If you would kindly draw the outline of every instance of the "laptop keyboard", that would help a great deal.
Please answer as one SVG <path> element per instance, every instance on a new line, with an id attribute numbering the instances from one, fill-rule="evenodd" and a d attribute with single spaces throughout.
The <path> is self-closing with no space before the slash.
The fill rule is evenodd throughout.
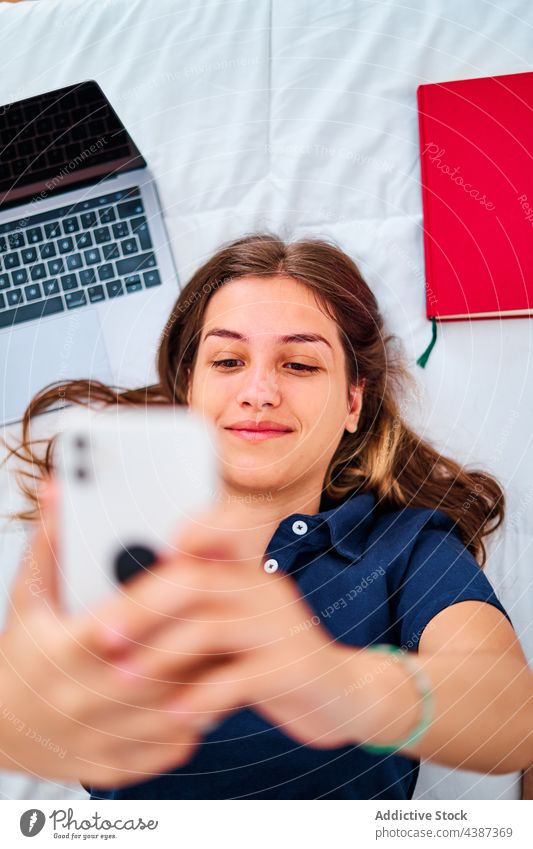
<path id="1" fill-rule="evenodd" d="M 134 187 L 6 223 L 0 223 L 0 328 L 43 317 L 151 288 L 162 284 L 139 189 Z"/>

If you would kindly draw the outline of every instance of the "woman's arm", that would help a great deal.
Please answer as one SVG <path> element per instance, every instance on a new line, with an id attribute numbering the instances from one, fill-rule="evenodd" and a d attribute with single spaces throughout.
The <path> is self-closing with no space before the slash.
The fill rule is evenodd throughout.
<path id="1" fill-rule="evenodd" d="M 434 710 L 434 720 L 422 738 L 410 747 L 401 749 L 402 754 L 468 770 L 496 773 L 506 773 L 526 769 L 533 761 L 533 676 L 510 624 L 496 608 L 483 602 L 469 601 L 455 604 L 439 613 L 425 628 L 415 660 L 431 682 Z M 353 701 L 353 742 L 365 741 L 375 745 L 386 745 L 405 738 L 416 726 L 420 718 L 421 704 L 416 684 L 401 659 L 384 651 L 362 651 L 348 657 L 344 697 Z"/>

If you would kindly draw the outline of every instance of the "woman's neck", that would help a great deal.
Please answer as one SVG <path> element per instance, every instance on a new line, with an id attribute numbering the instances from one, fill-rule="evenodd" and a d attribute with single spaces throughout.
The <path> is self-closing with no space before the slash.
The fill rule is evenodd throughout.
<path id="1" fill-rule="evenodd" d="M 313 515 L 319 512 L 322 492 L 315 486 L 304 491 L 300 489 L 297 493 L 288 490 L 250 493 L 249 491 L 245 494 L 241 491 L 237 491 L 223 481 L 218 501 L 223 512 L 227 511 L 232 517 L 232 526 L 236 520 L 239 529 L 243 531 L 242 538 L 249 556 L 256 561 L 259 554 L 264 554 L 268 544 L 282 520 L 294 513 Z"/>

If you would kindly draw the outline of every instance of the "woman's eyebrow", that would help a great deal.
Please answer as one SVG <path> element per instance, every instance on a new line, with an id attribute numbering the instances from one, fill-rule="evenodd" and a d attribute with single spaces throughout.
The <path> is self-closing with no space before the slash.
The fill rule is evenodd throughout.
<path id="1" fill-rule="evenodd" d="M 277 337 L 280 344 L 286 344 L 302 342 L 319 342 L 323 343 L 332 349 L 331 345 L 325 337 L 315 333 L 294 333 L 296 334 L 282 335 Z M 209 337 L 214 336 L 218 337 L 235 339 L 246 343 L 249 342 L 249 338 L 235 331 L 222 328 L 214 328 L 205 334 L 204 341 Z"/>

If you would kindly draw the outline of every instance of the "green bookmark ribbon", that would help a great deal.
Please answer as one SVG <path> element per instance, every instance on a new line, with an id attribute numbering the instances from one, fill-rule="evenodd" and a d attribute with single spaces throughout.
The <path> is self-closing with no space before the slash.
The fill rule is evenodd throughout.
<path id="1" fill-rule="evenodd" d="M 432 317 L 432 338 L 427 348 L 417 360 L 416 363 L 424 368 L 428 360 L 432 350 L 436 342 L 437 336 L 437 322 L 435 317 Z"/>

